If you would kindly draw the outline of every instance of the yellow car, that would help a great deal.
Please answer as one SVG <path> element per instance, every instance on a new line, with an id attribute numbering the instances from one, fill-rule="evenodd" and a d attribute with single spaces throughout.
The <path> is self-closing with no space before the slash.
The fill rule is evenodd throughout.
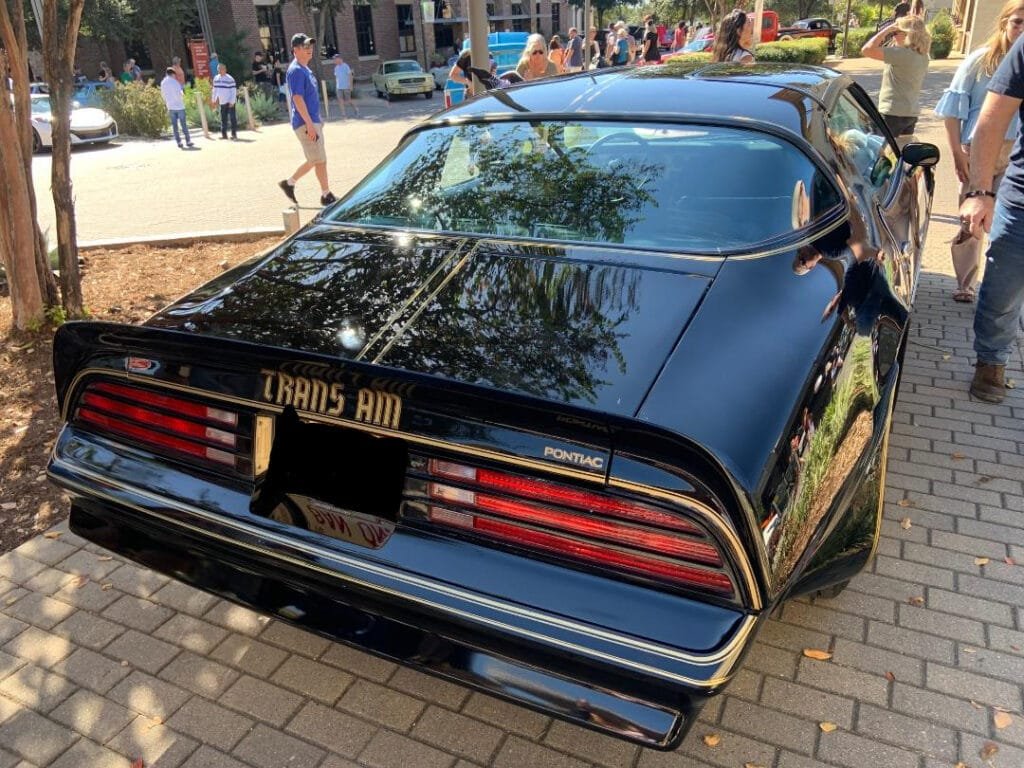
<path id="1" fill-rule="evenodd" d="M 381 63 L 372 77 L 373 84 L 378 96 L 390 100 L 393 96 L 423 94 L 428 99 L 432 98 L 435 85 L 433 76 L 423 70 L 420 64 L 414 60 L 406 59 L 386 61 Z"/>

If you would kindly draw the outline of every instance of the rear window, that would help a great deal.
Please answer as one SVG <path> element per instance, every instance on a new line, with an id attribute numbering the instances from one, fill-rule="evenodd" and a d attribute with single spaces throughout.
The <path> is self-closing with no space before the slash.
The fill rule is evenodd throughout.
<path id="1" fill-rule="evenodd" d="M 840 203 L 835 189 L 804 154 L 786 141 L 755 131 L 722 127 L 590 122 L 521 122 L 467 124 L 429 129 L 411 136 L 388 161 L 356 187 L 328 217 L 334 222 L 558 241 L 578 241 L 697 253 L 742 250 L 805 227 Z"/>

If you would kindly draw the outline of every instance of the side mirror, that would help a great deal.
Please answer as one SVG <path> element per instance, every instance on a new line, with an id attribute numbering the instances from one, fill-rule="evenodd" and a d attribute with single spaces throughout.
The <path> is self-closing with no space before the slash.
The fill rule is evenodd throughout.
<path id="1" fill-rule="evenodd" d="M 933 167 L 939 162 L 940 156 L 940 150 L 936 145 L 928 143 L 911 142 L 905 145 L 901 154 L 903 161 L 914 167 Z"/>

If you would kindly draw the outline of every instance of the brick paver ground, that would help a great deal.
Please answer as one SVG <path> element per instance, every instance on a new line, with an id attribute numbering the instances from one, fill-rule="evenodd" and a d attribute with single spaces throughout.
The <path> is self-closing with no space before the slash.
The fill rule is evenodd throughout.
<path id="1" fill-rule="evenodd" d="M 1024 767 L 1024 386 L 998 406 L 972 402 L 965 395 L 971 372 L 971 307 L 952 303 L 946 246 L 956 211 L 951 171 L 942 163 L 930 241 L 891 443 L 884 521 L 877 559 L 838 599 L 790 602 L 768 623 L 726 694 L 710 703 L 679 752 L 645 751 L 419 674 L 304 633 L 124 563 L 65 532 L 54 538 L 39 537 L 0 558 L 0 768 L 121 768 L 140 757 L 149 768 L 371 768 L 567 767 L 636 768 L 812 768 L 950 768 L 959 762 L 971 766 Z M 816 661 L 801 655 L 807 647 L 830 650 L 831 661 Z M 925 119 L 921 137 L 941 142 L 939 126 Z M 1019 352 L 1010 373 L 1024 384 Z M 948 65 L 929 81 L 931 89 L 951 72 Z M 715 748 L 703 742 L 710 733 L 721 737 Z M 875 71 L 867 65 L 862 74 L 869 85 Z"/>

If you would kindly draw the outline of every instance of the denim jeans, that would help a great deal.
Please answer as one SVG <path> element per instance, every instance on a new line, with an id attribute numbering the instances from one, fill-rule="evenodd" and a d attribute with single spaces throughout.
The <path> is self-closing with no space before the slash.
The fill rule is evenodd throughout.
<path id="1" fill-rule="evenodd" d="M 189 131 L 187 126 L 186 113 L 184 109 L 180 110 L 169 110 L 174 138 L 179 147 L 183 144 L 179 132 L 179 122 L 184 135 L 185 144 L 191 146 L 192 143 L 190 138 Z"/>
<path id="2" fill-rule="evenodd" d="M 1024 209 L 1008 205 L 996 198 L 989 246 L 986 256 L 985 272 L 979 294 L 974 324 L 974 346 L 979 363 L 1005 365 L 1009 359 L 1017 333 L 1024 295 Z"/>
<path id="3" fill-rule="evenodd" d="M 223 138 L 227 138 L 228 125 L 230 122 L 231 135 L 237 138 L 237 123 L 236 106 L 233 104 L 222 104 L 220 106 L 221 133 Z"/>

